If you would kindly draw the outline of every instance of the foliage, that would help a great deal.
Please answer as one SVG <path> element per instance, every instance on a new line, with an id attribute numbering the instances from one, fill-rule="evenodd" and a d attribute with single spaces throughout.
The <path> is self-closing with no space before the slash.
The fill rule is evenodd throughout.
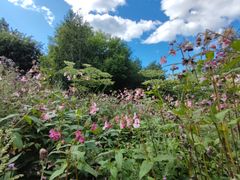
<path id="1" fill-rule="evenodd" d="M 5 20 L 1 18 L 0 25 L 0 56 L 4 56 L 13 60 L 19 68 L 20 69 L 26 71 L 30 69 L 32 65 L 32 61 L 37 61 L 41 54 L 41 47 L 39 43 L 34 40 L 30 37 L 23 34 L 16 30 L 9 30 L 9 26 Z"/>
<path id="2" fill-rule="evenodd" d="M 115 83 L 114 86 L 117 90 L 126 87 L 133 88 L 140 84 L 140 77 L 137 72 L 141 69 L 140 62 L 136 60 L 131 60 L 131 53 L 129 49 L 125 43 L 118 38 L 113 38 L 101 32 L 96 32 L 92 30 L 88 23 L 84 22 L 81 16 L 70 11 L 63 22 L 59 26 L 56 30 L 55 36 L 52 39 L 52 41 L 49 46 L 49 53 L 44 62 L 50 62 L 49 64 L 43 63 L 42 67 L 48 68 L 50 63 L 53 66 L 51 66 L 56 72 L 64 67 L 64 61 L 68 60 L 75 63 L 76 68 L 83 68 L 83 64 L 89 64 L 96 68 L 100 70 L 108 73 L 112 75 L 112 78 Z"/>
<path id="3" fill-rule="evenodd" d="M 194 44 L 190 42 L 176 43 L 170 43 L 172 56 L 179 52 L 183 55 L 183 72 L 171 76 L 167 79 L 156 77 L 162 77 L 162 70 L 146 70 L 142 73 L 153 82 L 147 91 L 140 89 L 119 91 L 112 94 L 74 93 L 75 84 L 92 87 L 96 87 L 105 83 L 111 84 L 110 75 L 91 66 L 82 64 L 80 68 L 72 61 L 65 61 L 67 66 L 57 72 L 64 74 L 71 84 L 68 90 L 63 90 L 49 85 L 36 64 L 24 77 L 18 73 L 13 66 L 9 66 L 8 59 L 0 63 L 1 70 L 0 93 L 4 92 L 4 101 L 1 105 L 2 109 L 0 121 L 2 129 L 0 133 L 0 147 L 5 150 L 0 154 L 1 166 L 1 176 L 5 176 L 10 172 L 12 177 L 23 174 L 25 179 L 180 179 L 239 179 L 240 175 L 239 157 L 240 141 L 240 106 L 239 39 L 232 29 L 226 29 L 222 35 L 208 30 L 196 38 L 196 45 L 201 47 L 199 54 L 190 55 Z M 8 169 L 12 158 L 15 165 L 14 172 Z M 14 92 L 13 84 L 17 86 L 14 90 L 18 93 L 15 99 L 11 99 Z M 172 70 L 176 71 L 176 63 Z M 211 43 L 220 43 L 214 46 Z"/>
<path id="4" fill-rule="evenodd" d="M 75 69 L 74 67 L 75 63 L 67 61 L 64 61 L 67 66 L 62 69 L 61 71 L 64 76 L 67 77 L 68 80 L 72 82 L 71 85 L 79 90 L 79 92 L 90 91 L 98 90 L 102 88 L 106 88 L 108 86 L 113 85 L 113 81 L 112 83 L 111 78 L 112 77 L 110 74 L 103 72 L 96 68 L 92 67 L 92 66 L 87 64 L 83 64 L 84 68 L 82 69 Z"/>

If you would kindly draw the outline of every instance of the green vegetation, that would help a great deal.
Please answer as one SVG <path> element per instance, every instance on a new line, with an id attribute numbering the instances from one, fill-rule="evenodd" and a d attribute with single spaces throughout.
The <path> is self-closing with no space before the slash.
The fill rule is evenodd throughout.
<path id="1" fill-rule="evenodd" d="M 49 53 L 31 64 L 31 68 L 23 73 L 19 72 L 15 64 L 21 68 L 19 59 L 12 60 L 2 56 L 0 58 L 0 180 L 11 179 L 101 179 L 147 179 L 240 179 L 240 40 L 238 35 L 232 28 L 228 28 L 221 34 L 209 30 L 198 35 L 195 42 L 185 41 L 181 43 L 171 42 L 169 55 L 174 55 L 179 52 L 182 56 L 183 72 L 177 73 L 178 68 L 175 63 L 171 65 L 172 75 L 167 78 L 161 67 L 167 60 L 166 56 L 161 57 L 160 65 L 152 62 L 147 68 L 142 68 L 138 60 L 132 60 L 130 51 L 124 42 L 119 39 L 110 37 L 102 33 L 92 31 L 90 26 L 82 21 L 81 17 L 70 13 L 57 29 L 49 48 Z M 15 35 L 9 28 L 6 22 L 2 20 L 0 24 L 1 33 L 7 35 L 0 37 L 0 42 L 7 37 L 25 38 L 21 35 Z M 16 51 L 27 56 L 17 43 L 14 49 L 8 48 L 8 52 Z M 200 51 L 193 55 L 194 43 Z M 30 58 L 28 63 L 35 59 Z M 4 42 L 0 47 L 5 47 Z"/>

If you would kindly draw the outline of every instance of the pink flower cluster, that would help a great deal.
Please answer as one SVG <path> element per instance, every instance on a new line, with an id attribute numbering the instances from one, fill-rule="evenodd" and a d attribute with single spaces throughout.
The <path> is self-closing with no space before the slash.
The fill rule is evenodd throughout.
<path id="1" fill-rule="evenodd" d="M 90 113 L 89 111 L 90 115 L 95 115 L 99 110 L 99 109 L 96 104 L 97 103 L 92 103 L 91 107 L 90 108 Z"/>
<path id="2" fill-rule="evenodd" d="M 120 129 L 129 128 L 131 128 L 133 126 L 135 128 L 139 128 L 140 126 L 140 119 L 136 113 L 135 112 L 133 118 L 131 118 L 131 117 L 127 115 L 121 117 L 123 118 L 119 119 L 119 116 L 116 116 L 115 119 L 116 123 L 119 123 Z"/>
<path id="3" fill-rule="evenodd" d="M 61 133 L 60 132 L 55 130 L 56 129 L 51 129 L 49 132 L 49 136 L 52 140 L 57 141 L 61 139 Z"/>
<path id="4" fill-rule="evenodd" d="M 85 141 L 85 140 L 84 136 L 80 130 L 77 130 L 75 133 L 75 140 L 81 143 L 84 143 Z"/>

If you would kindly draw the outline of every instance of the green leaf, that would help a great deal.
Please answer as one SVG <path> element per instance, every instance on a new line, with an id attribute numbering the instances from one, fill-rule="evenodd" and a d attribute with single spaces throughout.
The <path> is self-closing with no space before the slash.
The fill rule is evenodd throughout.
<path id="1" fill-rule="evenodd" d="M 143 162 L 140 168 L 139 177 L 141 180 L 152 168 L 154 163 L 146 160 L 144 161 Z"/>
<path id="2" fill-rule="evenodd" d="M 237 51 L 240 51 L 240 40 L 234 40 L 231 45 L 232 48 Z"/>
<path id="3" fill-rule="evenodd" d="M 6 120 L 10 119 L 14 117 L 19 116 L 19 114 L 11 114 L 5 117 L 0 119 L 0 123 L 1 123 Z"/>
<path id="4" fill-rule="evenodd" d="M 229 109 L 225 109 L 227 110 L 224 110 L 216 114 L 215 116 L 218 120 L 223 121 L 226 115 L 230 110 Z"/>
<path id="5" fill-rule="evenodd" d="M 117 177 L 118 171 L 116 167 L 112 167 L 110 170 L 110 172 L 113 178 L 116 179 L 117 179 Z"/>
<path id="6" fill-rule="evenodd" d="M 21 152 L 20 154 L 19 154 L 15 156 L 9 160 L 8 164 L 10 164 L 16 161 L 22 154 Z"/>
<path id="7" fill-rule="evenodd" d="M 51 175 L 49 180 L 52 180 L 64 173 L 65 170 L 67 166 L 67 163 L 64 163 L 61 168 L 53 172 L 53 174 Z"/>
<path id="8" fill-rule="evenodd" d="M 121 151 L 118 151 L 115 156 L 116 161 L 117 165 L 117 167 L 120 171 L 121 170 L 123 161 L 123 156 Z"/>
<path id="9" fill-rule="evenodd" d="M 95 177 L 99 176 L 98 175 L 97 171 L 93 169 L 90 165 L 86 164 L 85 164 L 83 168 L 83 170 L 91 174 Z"/>
<path id="10" fill-rule="evenodd" d="M 13 135 L 13 146 L 18 149 L 22 149 L 23 148 L 23 144 L 22 137 L 19 133 L 15 132 Z"/>
<path id="11" fill-rule="evenodd" d="M 212 60 L 214 57 L 214 51 L 208 51 L 206 54 L 207 61 L 208 60 Z"/>

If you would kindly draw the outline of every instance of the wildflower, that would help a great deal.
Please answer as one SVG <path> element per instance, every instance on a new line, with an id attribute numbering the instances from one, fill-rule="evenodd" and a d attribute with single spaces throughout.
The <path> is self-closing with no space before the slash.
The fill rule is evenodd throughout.
<path id="1" fill-rule="evenodd" d="M 49 114 L 48 113 L 44 113 L 41 115 L 41 119 L 45 121 L 49 120 L 50 118 Z"/>
<path id="2" fill-rule="evenodd" d="M 187 51 L 193 51 L 193 44 L 189 42 L 186 42 L 183 46 L 183 50 L 184 52 Z"/>
<path id="3" fill-rule="evenodd" d="M 75 133 L 75 140 L 81 142 L 79 143 L 84 143 L 85 141 L 85 139 L 81 131 L 79 130 L 78 129 Z"/>
<path id="4" fill-rule="evenodd" d="M 120 119 L 118 115 L 116 116 L 115 117 L 115 122 L 118 123 L 119 123 L 119 119 Z"/>
<path id="5" fill-rule="evenodd" d="M 213 44 L 209 47 L 212 49 L 216 49 L 216 45 L 214 44 Z"/>
<path id="6" fill-rule="evenodd" d="M 46 159 L 48 155 L 48 151 L 44 148 L 41 148 L 39 151 L 39 156 L 40 160 L 42 160 Z"/>
<path id="7" fill-rule="evenodd" d="M 97 128 L 97 123 L 95 121 L 91 126 L 91 131 L 95 131 Z"/>
<path id="8" fill-rule="evenodd" d="M 58 106 L 58 110 L 63 110 L 65 107 L 63 103 L 62 105 L 60 105 Z"/>
<path id="9" fill-rule="evenodd" d="M 113 126 L 107 121 L 105 121 L 104 125 L 103 130 L 109 129 Z"/>
<path id="10" fill-rule="evenodd" d="M 22 76 L 20 79 L 21 82 L 27 82 L 29 80 L 25 77 L 27 76 Z"/>
<path id="11" fill-rule="evenodd" d="M 187 100 L 186 106 L 190 108 L 193 106 L 192 101 L 191 100 Z"/>
<path id="12" fill-rule="evenodd" d="M 201 44 L 202 40 L 200 36 L 198 36 L 196 40 L 196 44 L 198 46 L 196 47 L 201 46 Z"/>
<path id="13" fill-rule="evenodd" d="M 122 120 L 120 122 L 120 129 L 124 129 L 126 127 L 125 122 L 126 121 Z"/>
<path id="14" fill-rule="evenodd" d="M 16 170 L 15 163 L 12 163 L 8 164 L 9 171 L 10 170 Z"/>
<path id="15" fill-rule="evenodd" d="M 99 107 L 98 109 L 96 103 L 93 103 L 90 108 L 90 115 L 94 115 L 99 111 Z"/>
<path id="16" fill-rule="evenodd" d="M 169 54 L 175 56 L 176 54 L 176 52 L 172 47 L 169 52 Z"/>
<path id="17" fill-rule="evenodd" d="M 162 56 L 160 60 L 160 64 L 162 65 L 166 63 L 167 63 L 167 61 L 166 56 Z"/>
<path id="18" fill-rule="evenodd" d="M 221 100 L 224 102 L 228 101 L 227 100 L 227 95 L 226 94 L 222 94 Z"/>
<path id="19" fill-rule="evenodd" d="M 49 136 L 52 140 L 57 141 L 61 139 L 61 133 L 60 132 L 55 130 L 56 129 L 51 129 L 49 132 Z"/>
<path id="20" fill-rule="evenodd" d="M 180 69 L 177 67 L 179 66 L 177 66 L 174 64 L 173 64 L 170 69 L 173 71 Z"/>
<path id="21" fill-rule="evenodd" d="M 137 116 L 135 112 L 134 114 L 133 121 L 134 119 L 133 127 L 135 128 L 139 128 L 140 126 L 140 120 L 138 116 Z"/>
<path id="22" fill-rule="evenodd" d="M 129 117 L 127 116 L 129 115 L 125 115 L 126 126 L 129 128 L 131 127 L 132 123 L 132 119 Z"/>

